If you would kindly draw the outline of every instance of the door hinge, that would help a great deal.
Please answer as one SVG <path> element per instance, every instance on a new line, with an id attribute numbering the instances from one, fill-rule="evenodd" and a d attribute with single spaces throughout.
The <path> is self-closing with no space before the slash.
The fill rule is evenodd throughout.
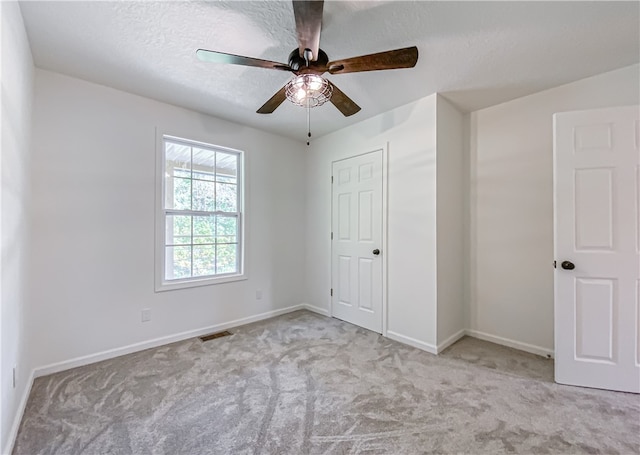
<path id="1" fill-rule="evenodd" d="M 331 236 L 330 237 L 332 241 L 333 239 L 333 232 L 331 232 Z"/>
<path id="2" fill-rule="evenodd" d="M 334 177 L 332 176 L 331 176 L 331 181 L 332 185 L 334 181 Z"/>
<path id="3" fill-rule="evenodd" d="M 333 296 L 333 289 L 331 288 L 330 292 L 330 296 Z"/>
<path id="4" fill-rule="evenodd" d="M 554 269 L 557 268 L 557 261 L 555 260 L 554 259 L 553 264 Z"/>

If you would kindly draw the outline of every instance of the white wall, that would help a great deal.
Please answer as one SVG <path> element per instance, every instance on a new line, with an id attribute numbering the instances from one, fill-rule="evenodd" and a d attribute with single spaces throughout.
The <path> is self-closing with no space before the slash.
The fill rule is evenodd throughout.
<path id="1" fill-rule="evenodd" d="M 466 327 L 465 308 L 465 274 L 464 241 L 468 227 L 464 218 L 468 188 L 465 183 L 467 173 L 463 170 L 464 148 L 464 135 L 463 115 L 445 98 L 438 96 L 436 125 L 437 143 L 437 211 L 436 218 L 437 240 L 437 343 L 439 347 L 457 339 Z"/>
<path id="2" fill-rule="evenodd" d="M 302 303 L 304 295 L 305 198 L 305 157 L 301 143 L 162 103 L 47 71 L 36 70 L 33 135 L 33 248 L 31 276 L 35 314 L 30 330 L 36 355 L 35 364 L 40 367 L 104 351 L 252 316 Z M 154 269 L 155 127 L 166 133 L 245 151 L 247 215 L 247 265 L 249 280 L 166 292 L 154 293 Z M 152 322 L 141 324 L 142 308 L 151 308 Z M 263 290 L 263 299 L 256 300 L 257 289 Z"/>
<path id="3" fill-rule="evenodd" d="M 435 300 L 436 296 L 436 228 L 435 223 L 436 201 L 436 94 L 312 141 L 307 164 L 307 235 L 308 239 L 307 258 L 307 302 L 328 311 L 330 302 L 329 290 L 331 286 L 330 267 L 331 197 L 330 175 L 332 161 L 374 150 L 388 145 L 388 251 L 383 251 L 388 262 L 388 330 L 390 336 L 394 334 L 431 346 L 436 344 Z"/>
<path id="4" fill-rule="evenodd" d="M 554 344 L 553 329 L 553 279 L 552 132 L 552 113 L 639 103 L 640 79 L 638 65 L 629 67 L 585 79 L 472 113 L 470 120 L 471 201 L 470 252 L 470 327 L 475 335 L 544 354 L 552 352 Z"/>
<path id="5" fill-rule="evenodd" d="M 28 390 L 31 361 L 27 347 L 28 312 L 27 305 L 27 287 L 31 281 L 27 274 L 29 207 L 29 168 L 30 158 L 29 149 L 33 87 L 33 63 L 19 6 L 14 2 L 0 2 L 1 30 L 1 114 L 0 185 L 0 248 L 1 254 L 0 279 L 0 450 L 4 453 L 9 452 L 15 430 L 22 399 Z M 17 366 L 16 389 L 12 386 L 13 366 Z"/>

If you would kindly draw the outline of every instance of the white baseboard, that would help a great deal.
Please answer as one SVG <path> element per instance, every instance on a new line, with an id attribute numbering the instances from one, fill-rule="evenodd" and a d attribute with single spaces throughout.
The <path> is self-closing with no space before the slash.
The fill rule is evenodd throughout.
<path id="1" fill-rule="evenodd" d="M 306 303 L 301 304 L 301 306 L 305 309 L 328 317 L 330 316 L 329 311 L 330 310 L 322 308 Z"/>
<path id="2" fill-rule="evenodd" d="M 9 433 L 7 442 L 2 454 L 7 455 L 12 453 L 18 433 L 20 425 L 32 387 L 34 380 L 34 370 L 32 370 L 22 396 Z"/>
<path id="3" fill-rule="evenodd" d="M 329 310 L 305 303 L 288 307 L 214 325 L 133 344 L 35 368 L 31 375 L 31 382 L 35 378 L 86 365 L 132 353 L 188 339 L 213 332 L 220 331 L 259 321 L 295 311 L 305 309 L 329 317 Z M 546 357 L 553 357 L 554 351 L 533 345 L 488 334 L 480 331 L 467 329 L 458 332 L 437 346 L 391 331 L 387 331 L 387 337 L 394 340 L 417 348 L 433 354 L 438 354 L 465 335 L 539 355 Z"/>
<path id="4" fill-rule="evenodd" d="M 35 378 L 109 359 L 128 354 L 192 338 L 214 332 L 221 331 L 259 321 L 295 311 L 303 309 L 307 309 L 312 310 L 310 305 L 302 304 L 296 305 L 251 316 L 193 330 L 183 332 L 104 351 L 59 362 L 36 368 L 33 374 Z"/>
<path id="5" fill-rule="evenodd" d="M 387 337 L 394 340 L 436 355 L 442 352 L 447 348 L 466 335 L 486 341 L 542 356 L 553 358 L 554 354 L 552 350 L 529 344 L 489 334 L 475 330 L 466 329 L 457 332 L 436 346 L 392 331 L 387 331 Z"/>
<path id="6" fill-rule="evenodd" d="M 438 354 L 442 352 L 447 348 L 459 340 L 466 335 L 466 330 L 462 329 L 449 337 L 441 343 L 437 345 L 437 352 Z"/>
<path id="7" fill-rule="evenodd" d="M 448 347 L 466 335 L 466 330 L 460 330 L 439 344 L 437 346 L 420 340 L 391 331 L 387 331 L 387 337 L 394 340 L 436 355 L 440 353 Z"/>
<path id="8" fill-rule="evenodd" d="M 486 341 L 531 353 L 550 358 L 554 358 L 554 351 L 549 349 L 534 345 L 513 340 L 489 334 L 475 330 L 466 329 L 465 331 L 466 335 Z"/>
<path id="9" fill-rule="evenodd" d="M 433 354 L 437 354 L 438 350 L 437 346 L 418 340 L 414 338 L 410 337 L 388 330 L 387 333 L 387 337 L 391 339 L 399 342 Z"/>

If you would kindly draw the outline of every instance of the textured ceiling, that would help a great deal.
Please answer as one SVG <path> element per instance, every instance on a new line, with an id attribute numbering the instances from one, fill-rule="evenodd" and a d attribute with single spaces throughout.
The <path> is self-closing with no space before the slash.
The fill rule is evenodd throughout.
<path id="1" fill-rule="evenodd" d="M 332 60 L 416 45 L 420 54 L 416 68 L 327 76 L 363 109 L 357 114 L 345 119 L 330 103 L 312 111 L 312 131 L 317 137 L 436 92 L 441 92 L 465 111 L 471 111 L 595 74 L 637 63 L 640 58 L 640 2 L 482 2 L 326 1 L 324 8 L 321 47 Z M 255 68 L 201 62 L 195 58 L 195 49 L 203 48 L 287 63 L 288 54 L 297 47 L 292 3 L 283 1 L 196 1 L 42 2 L 30 1 L 20 3 L 36 66 L 69 75 L 302 140 L 306 139 L 306 118 L 302 109 L 286 101 L 270 116 L 254 112 L 290 78 L 286 72 Z"/>

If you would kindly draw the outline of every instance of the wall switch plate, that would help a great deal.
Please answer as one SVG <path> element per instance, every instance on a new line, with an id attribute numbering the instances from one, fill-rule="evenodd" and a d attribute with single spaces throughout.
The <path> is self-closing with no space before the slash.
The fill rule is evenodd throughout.
<path id="1" fill-rule="evenodd" d="M 262 298 L 262 290 L 256 290 L 256 298 L 257 300 L 261 300 Z"/>
<path id="2" fill-rule="evenodd" d="M 141 321 L 143 322 L 147 322 L 151 321 L 151 309 L 147 308 L 145 309 L 143 309 L 141 313 Z"/>

